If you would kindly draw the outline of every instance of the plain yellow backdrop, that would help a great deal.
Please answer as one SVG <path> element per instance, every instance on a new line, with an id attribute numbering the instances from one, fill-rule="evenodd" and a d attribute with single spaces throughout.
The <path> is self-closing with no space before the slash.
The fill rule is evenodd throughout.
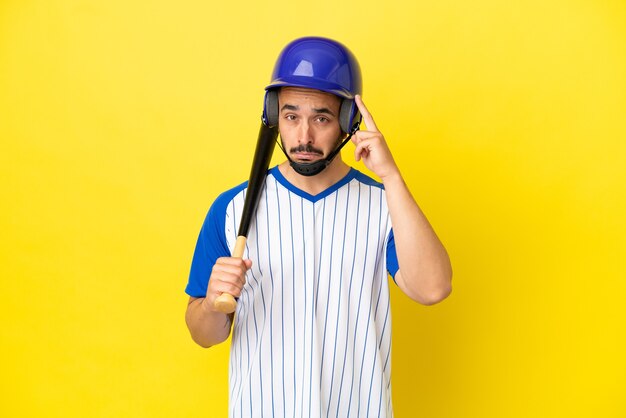
<path id="1" fill-rule="evenodd" d="M 427 308 L 413 303 L 393 287 L 393 397 L 397 417 L 626 417 L 626 244 L 626 4 L 622 1 L 574 0 L 476 1 L 246 2 L 87 0 L 1 0 L 0 5 L 0 315 L 0 417 L 218 417 L 227 415 L 227 344 L 204 351 L 192 343 L 184 324 L 186 278 L 197 234 L 208 207 L 218 193 L 247 179 L 260 118 L 263 91 L 280 48 L 297 36 L 320 35 L 338 39 L 353 49 L 363 69 L 364 99 L 388 141 L 412 191 L 448 249 L 455 269 L 453 296 L 439 305 Z M 349 145 L 343 159 L 353 160 Z"/>

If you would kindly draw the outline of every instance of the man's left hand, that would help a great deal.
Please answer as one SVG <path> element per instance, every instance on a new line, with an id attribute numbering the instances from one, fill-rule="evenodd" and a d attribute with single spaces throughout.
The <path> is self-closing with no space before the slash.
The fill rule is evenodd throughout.
<path id="1" fill-rule="evenodd" d="M 355 102 L 362 116 L 367 130 L 359 130 L 352 136 L 351 141 L 356 145 L 355 154 L 356 161 L 363 159 L 365 166 L 382 180 L 391 175 L 399 174 L 399 170 L 395 162 L 383 135 L 378 129 L 371 114 L 369 112 L 362 100 L 360 95 L 355 95 Z"/>

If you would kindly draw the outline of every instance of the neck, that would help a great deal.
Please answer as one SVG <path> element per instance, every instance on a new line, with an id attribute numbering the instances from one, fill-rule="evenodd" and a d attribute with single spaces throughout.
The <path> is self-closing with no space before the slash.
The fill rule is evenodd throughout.
<path id="1" fill-rule="evenodd" d="M 304 176 L 296 172 L 290 165 L 288 161 L 283 162 L 278 166 L 281 173 L 289 182 L 298 188 L 307 193 L 314 196 L 325 190 L 343 178 L 350 171 L 350 167 L 342 161 L 340 153 L 323 171 L 316 175 L 312 176 Z"/>

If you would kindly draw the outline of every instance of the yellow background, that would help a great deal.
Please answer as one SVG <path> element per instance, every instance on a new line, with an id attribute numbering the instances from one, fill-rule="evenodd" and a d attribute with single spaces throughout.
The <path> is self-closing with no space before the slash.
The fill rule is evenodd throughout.
<path id="1" fill-rule="evenodd" d="M 397 417 L 626 417 L 626 192 L 626 4 L 620 0 L 438 1 L 270 2 L 17 0 L 1 0 L 0 5 L 0 315 L 0 417 L 211 417 L 226 416 L 228 344 L 205 351 L 191 343 L 183 319 L 187 298 L 183 292 L 198 231 L 210 203 L 219 192 L 246 179 L 257 134 L 263 91 L 278 52 L 289 40 L 302 35 L 328 35 L 349 45 L 363 68 L 364 99 L 389 142 L 410 187 L 451 254 L 455 274 L 453 295 L 434 308 L 415 305 L 394 288 L 393 397 Z"/>

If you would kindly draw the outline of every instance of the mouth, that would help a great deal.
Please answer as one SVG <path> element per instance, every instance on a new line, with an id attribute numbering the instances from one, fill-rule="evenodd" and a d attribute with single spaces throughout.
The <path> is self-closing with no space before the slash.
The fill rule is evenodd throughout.
<path id="1" fill-rule="evenodd" d="M 302 145 L 291 149 L 290 152 L 292 159 L 297 160 L 303 162 L 311 162 L 322 158 L 324 154 L 321 150 L 314 148 L 309 145 L 306 146 Z"/>
<path id="2" fill-rule="evenodd" d="M 313 152 L 293 152 L 292 155 L 292 159 L 305 162 L 311 162 L 319 159 L 323 156 L 321 153 Z"/>

